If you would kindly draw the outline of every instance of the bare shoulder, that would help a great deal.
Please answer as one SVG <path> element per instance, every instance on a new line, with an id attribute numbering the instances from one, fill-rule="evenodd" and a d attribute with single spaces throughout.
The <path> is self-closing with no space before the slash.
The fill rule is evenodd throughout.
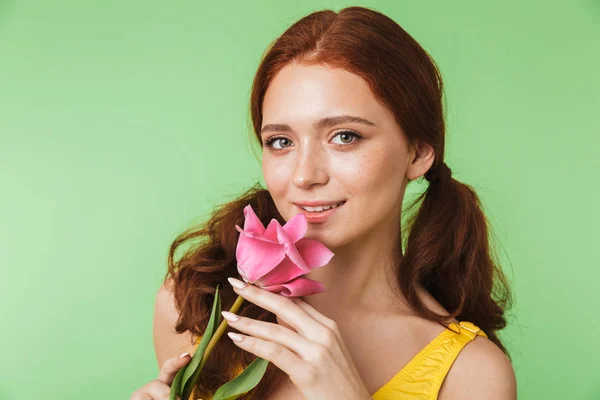
<path id="1" fill-rule="evenodd" d="M 498 346 L 485 337 L 479 336 L 464 347 L 451 367 L 437 397 L 441 400 L 468 399 L 504 400 L 512 400 L 517 398 L 516 379 L 512 365 L 507 357 Z"/>
<path id="2" fill-rule="evenodd" d="M 153 330 L 153 339 L 156 356 L 159 368 L 163 365 L 166 360 L 175 356 L 179 356 L 181 353 L 186 352 L 193 354 L 195 348 L 193 335 L 189 331 L 181 334 L 175 333 L 175 326 L 179 317 L 179 313 L 175 304 L 175 299 L 172 290 L 172 281 L 169 280 L 161 285 L 157 292 L 154 309 Z"/>

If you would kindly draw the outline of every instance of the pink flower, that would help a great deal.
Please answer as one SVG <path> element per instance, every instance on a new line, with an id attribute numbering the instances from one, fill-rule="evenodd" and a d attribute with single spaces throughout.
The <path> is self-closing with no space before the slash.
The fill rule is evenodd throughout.
<path id="1" fill-rule="evenodd" d="M 300 276 L 307 273 L 312 269 L 326 265 L 335 254 L 319 241 L 303 237 L 306 233 L 307 227 L 306 217 L 302 213 L 298 213 L 282 227 L 276 219 L 272 219 L 266 229 L 254 212 L 250 204 L 243 209 L 245 218 L 243 231 L 237 224 L 236 228 L 240 233 L 236 249 L 237 269 L 244 281 L 254 284 L 268 291 L 277 293 L 289 297 L 305 296 L 325 292 L 325 287 L 323 283 Z"/>

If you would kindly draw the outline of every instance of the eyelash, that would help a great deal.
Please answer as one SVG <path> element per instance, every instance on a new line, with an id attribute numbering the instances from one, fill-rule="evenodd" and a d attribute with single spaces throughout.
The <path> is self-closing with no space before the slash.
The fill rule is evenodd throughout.
<path id="1" fill-rule="evenodd" d="M 345 144 L 340 146 L 346 147 L 355 145 L 358 142 L 364 138 L 356 132 L 349 130 L 343 130 L 336 133 L 334 137 L 345 133 L 350 135 L 356 139 L 349 144 Z M 284 136 L 274 136 L 267 139 L 263 142 L 263 147 L 269 147 L 275 151 L 282 151 L 285 147 L 280 149 L 276 149 L 271 146 L 276 140 L 283 139 L 289 139 Z"/>

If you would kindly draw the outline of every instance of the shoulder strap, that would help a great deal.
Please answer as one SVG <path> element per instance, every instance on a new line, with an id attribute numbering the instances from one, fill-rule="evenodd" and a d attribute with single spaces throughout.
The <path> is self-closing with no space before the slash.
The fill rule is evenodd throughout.
<path id="1" fill-rule="evenodd" d="M 438 367 L 432 379 L 432 393 L 436 399 L 444 380 L 454 362 L 464 347 L 478 336 L 488 337 L 479 327 L 468 321 L 462 321 L 457 324 L 452 322 L 449 326 L 449 329 L 454 333 L 446 344 L 445 349 L 442 353 L 442 357 L 437 360 Z"/>

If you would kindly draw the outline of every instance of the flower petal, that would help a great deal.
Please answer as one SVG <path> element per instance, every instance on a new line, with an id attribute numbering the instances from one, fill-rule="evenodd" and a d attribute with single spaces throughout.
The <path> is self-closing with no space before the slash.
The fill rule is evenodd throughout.
<path id="1" fill-rule="evenodd" d="M 302 213 L 298 213 L 283 226 L 274 217 L 265 228 L 249 203 L 244 209 L 244 229 L 235 224 L 236 229 L 240 232 L 236 249 L 237 267 L 239 273 L 246 282 L 253 283 L 269 291 L 276 292 L 288 297 L 309 295 L 324 292 L 326 287 L 322 283 L 302 276 L 312 269 L 326 265 L 334 254 L 323 244 L 316 240 L 304 238 L 307 228 L 306 216 Z"/>
<path id="2" fill-rule="evenodd" d="M 281 227 L 277 225 L 277 230 L 279 243 L 282 243 L 285 247 L 285 252 L 291 260 L 297 266 L 306 273 L 310 271 L 306 263 L 302 258 L 294 243 L 290 239 L 285 230 Z"/>
<path id="3" fill-rule="evenodd" d="M 280 222 L 273 218 L 268 225 L 264 233 L 264 237 L 271 241 L 281 243 L 278 241 L 277 232 L 277 226 L 281 227 Z"/>
<path id="4" fill-rule="evenodd" d="M 291 242 L 295 243 L 305 235 L 307 230 L 307 223 L 306 216 L 300 212 L 288 221 L 283 227 L 283 228 L 289 237 Z"/>
<path id="5" fill-rule="evenodd" d="M 262 286 L 262 288 L 270 292 L 277 293 L 287 297 L 294 297 L 307 296 L 320 293 L 325 292 L 325 285 L 321 282 L 307 278 L 301 277 L 286 283 L 269 286 Z"/>
<path id="6" fill-rule="evenodd" d="M 305 261 L 309 270 L 324 266 L 329 263 L 334 254 L 324 245 L 320 242 L 309 238 L 301 238 L 295 245 L 301 258 Z M 260 285 L 264 285 L 268 286 L 283 282 L 287 282 L 307 273 L 307 272 L 299 267 L 290 259 L 289 254 L 288 253 L 281 263 L 268 273 L 255 282 Z"/>
<path id="7" fill-rule="evenodd" d="M 322 243 L 316 240 L 304 237 L 294 244 L 300 254 L 301 258 L 306 262 L 307 266 L 311 269 L 328 264 L 331 259 L 335 254 Z"/>
<path id="8" fill-rule="evenodd" d="M 249 203 L 243 210 L 245 218 L 244 225 L 244 231 L 249 232 L 253 232 L 260 235 L 263 235 L 265 231 L 265 227 L 255 213 L 251 205 Z"/>
<path id="9" fill-rule="evenodd" d="M 246 235 L 242 232 L 239 237 L 236 249 L 236 257 L 239 268 L 244 272 L 245 276 L 250 282 L 254 282 L 269 272 L 279 264 L 285 256 L 285 249 L 283 245 L 250 237 Z"/>
<path id="10" fill-rule="evenodd" d="M 245 231 L 237 225 L 235 225 L 236 230 L 237 230 L 242 234 L 248 237 L 272 243 L 277 243 L 278 245 L 278 241 L 276 239 L 274 240 L 268 239 L 270 238 L 265 237 L 265 235 L 254 232 L 249 231 Z"/>
<path id="11" fill-rule="evenodd" d="M 290 281 L 298 277 L 307 273 L 307 272 L 301 269 L 286 255 L 279 265 L 255 282 L 256 284 L 262 286 L 268 286 L 281 283 Z"/>

